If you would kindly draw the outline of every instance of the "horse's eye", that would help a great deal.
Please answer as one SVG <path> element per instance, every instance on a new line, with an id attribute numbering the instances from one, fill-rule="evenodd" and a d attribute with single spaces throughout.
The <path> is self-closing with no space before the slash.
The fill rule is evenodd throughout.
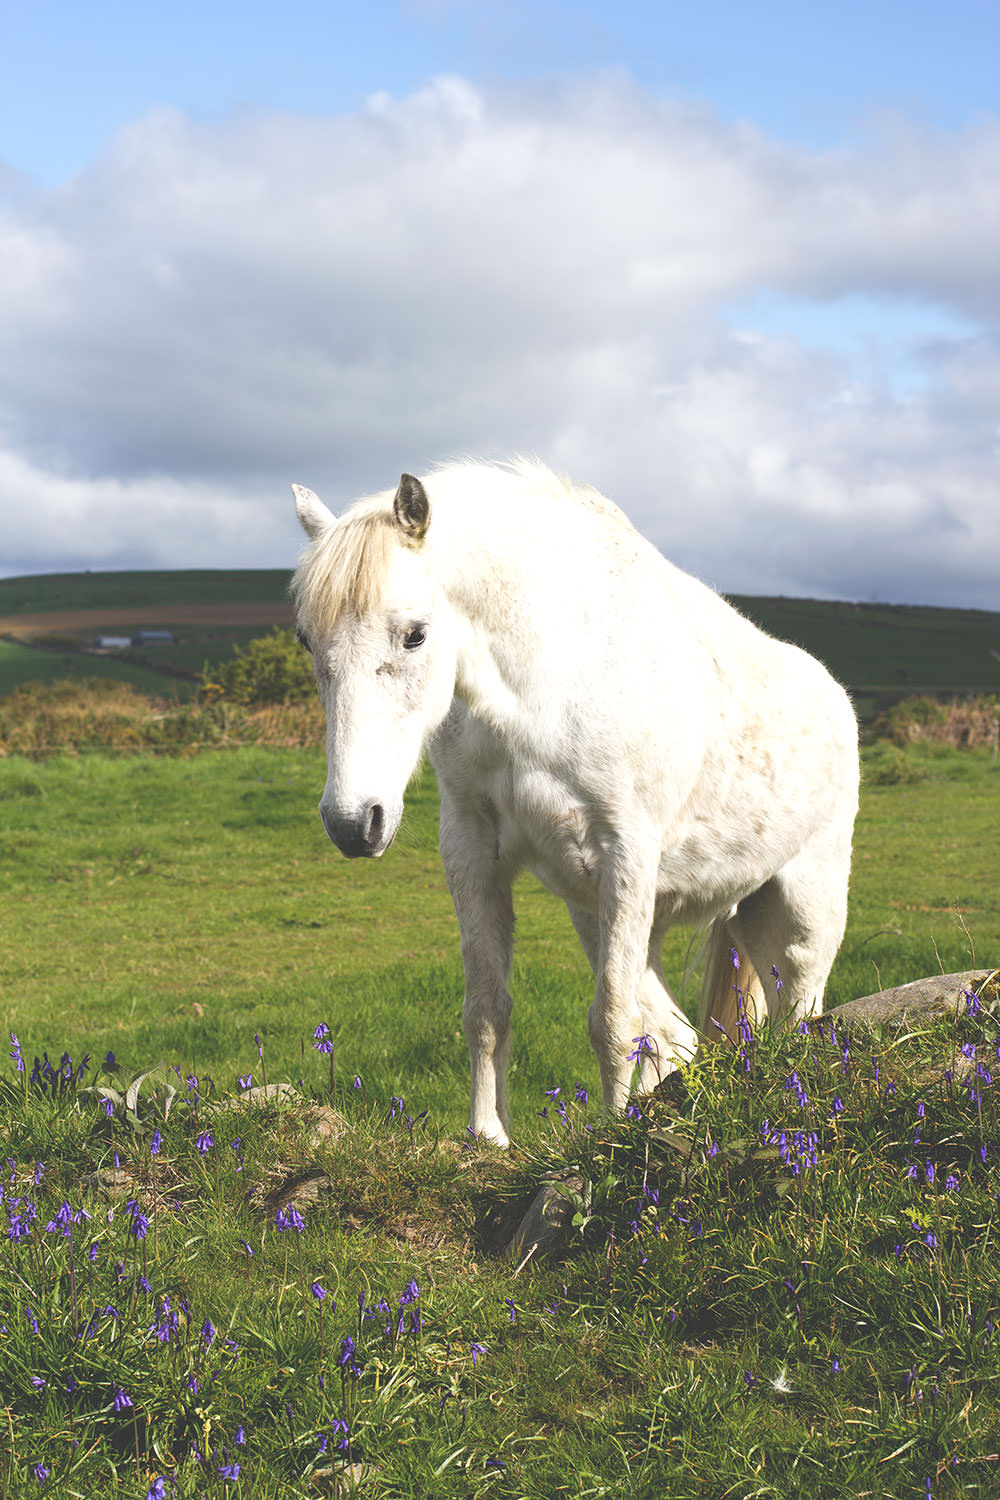
<path id="1" fill-rule="evenodd" d="M 311 647 L 307 638 L 300 628 L 296 628 L 296 639 L 305 649 L 311 653 Z"/>
<path id="2" fill-rule="evenodd" d="M 409 651 L 415 650 L 423 644 L 426 638 L 426 627 L 422 625 L 415 625 L 409 630 L 404 638 L 404 648 Z"/>

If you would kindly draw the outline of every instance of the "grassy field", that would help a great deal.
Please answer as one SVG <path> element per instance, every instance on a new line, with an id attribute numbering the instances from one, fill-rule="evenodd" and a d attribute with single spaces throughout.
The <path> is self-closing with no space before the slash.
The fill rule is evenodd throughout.
<path id="1" fill-rule="evenodd" d="M 1 760 L 4 1028 L 18 1038 L 0 1096 L 8 1158 L 0 1278 L 0 1373 L 8 1419 L 0 1440 L 0 1495 L 235 1496 L 512 1497 L 910 1497 L 992 1494 L 1000 1471 L 1000 1318 L 995 1241 L 1000 1169 L 996 1014 L 985 1010 L 952 1031 L 848 1045 L 764 1034 L 739 1053 L 718 1050 L 668 1099 L 621 1126 L 601 1120 L 584 1019 L 591 982 L 563 909 L 530 880 L 519 886 L 513 1077 L 517 1145 L 505 1157 L 469 1142 L 457 933 L 435 846 L 436 790 L 428 772 L 412 790 L 401 838 L 382 862 L 350 865 L 334 853 L 314 811 L 325 771 L 319 751 L 239 750 L 192 758 Z M 1000 945 L 999 773 L 985 753 L 878 748 L 868 752 L 848 932 L 830 984 L 834 1001 L 938 971 L 996 964 Z M 583 1176 L 577 1225 L 564 1263 L 521 1272 L 495 1253 L 544 1170 L 574 1164 Z M 211 1111 L 246 1078 L 294 1081 L 305 1099 L 334 1102 L 352 1127 L 342 1140 L 316 1143 L 305 1108 Z M 667 974 L 692 1010 L 697 988 L 697 945 L 681 932 L 668 942 Z M 127 1083 L 162 1061 L 170 1066 L 126 1098 Z"/>
<path id="2" fill-rule="evenodd" d="M 436 847 L 436 790 L 429 770 L 410 792 L 400 840 L 381 862 L 347 863 L 329 845 L 315 810 L 325 773 L 322 752 L 260 749 L 173 760 L 142 757 L 120 762 L 97 755 L 31 764 L 14 757 L 0 764 L 5 919 L 1 953 L 11 1028 L 22 1027 L 33 1044 L 102 1052 L 111 1046 L 137 1068 L 153 1056 L 234 1071 L 246 1065 L 246 1039 L 255 1031 L 271 1036 L 280 1068 L 293 1069 L 299 1036 L 317 1009 L 329 1021 L 349 1066 L 372 1076 L 380 1090 L 398 1094 L 416 1056 L 427 1103 L 456 1131 L 465 1107 L 466 1058 L 454 998 L 462 992 L 457 931 Z M 938 970 L 970 965 L 966 922 L 984 960 L 1000 949 L 1000 854 L 995 836 L 998 775 L 985 754 L 907 754 L 879 746 L 868 757 L 868 782 L 858 826 L 849 928 L 829 986 L 834 1002 Z M 553 1083 L 596 1082 L 583 1022 L 590 977 L 562 906 L 526 876 L 518 888 L 518 988 L 522 992 L 514 1080 L 523 1113 Z M 666 968 L 675 988 L 694 1006 L 696 944 L 681 930 L 668 938 Z"/>
<path id="3" fill-rule="evenodd" d="M 86 626 L 59 631 L 89 642 L 100 631 L 120 632 L 142 624 L 175 629 L 176 644 L 147 649 L 145 663 L 96 657 L 66 649 L 46 651 L 0 641 L 0 695 L 33 677 L 110 675 L 132 681 L 143 691 L 165 690 L 186 697 L 204 663 L 218 663 L 267 627 L 239 623 L 239 605 L 274 605 L 274 623 L 285 623 L 289 572 L 278 570 L 88 573 L 0 580 L 0 618 L 16 634 L 18 616 L 77 611 L 159 610 L 157 620 L 102 622 L 95 616 Z M 865 722 L 900 697 L 925 690 L 941 694 L 1000 691 L 1000 614 L 980 611 L 736 596 L 732 602 L 769 632 L 803 646 L 826 663 L 837 678 L 852 689 Z M 177 618 L 177 609 L 205 605 L 230 606 L 232 618 L 209 624 Z M 175 674 L 165 678 L 156 666 Z"/>

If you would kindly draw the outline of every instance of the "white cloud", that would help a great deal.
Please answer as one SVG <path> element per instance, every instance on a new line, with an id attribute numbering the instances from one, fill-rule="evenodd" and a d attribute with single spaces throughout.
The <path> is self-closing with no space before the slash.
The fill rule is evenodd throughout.
<path id="1" fill-rule="evenodd" d="M 51 192 L 11 191 L 0 217 L 0 328 L 8 354 L 0 371 L 0 418 L 8 455 L 0 467 L 6 571 L 54 566 L 292 564 L 297 544 L 287 516 L 287 481 L 308 483 L 335 502 L 456 453 L 529 451 L 606 489 L 671 556 L 725 588 L 995 605 L 1000 525 L 991 495 L 996 449 L 995 253 L 1000 246 L 1000 128 L 989 118 L 963 135 L 940 136 L 898 121 L 853 154 L 798 151 L 701 111 L 655 101 L 617 75 L 485 91 L 447 77 L 400 101 L 378 94 L 358 114 L 333 118 L 244 114 L 210 127 L 166 111 L 140 119 L 89 170 Z M 800 301 L 895 298 L 945 311 L 959 333 L 918 350 L 924 379 L 899 391 L 875 361 L 867 372 L 842 352 L 732 324 L 729 308 L 763 288 Z M 24 497 L 32 527 L 15 519 Z"/>

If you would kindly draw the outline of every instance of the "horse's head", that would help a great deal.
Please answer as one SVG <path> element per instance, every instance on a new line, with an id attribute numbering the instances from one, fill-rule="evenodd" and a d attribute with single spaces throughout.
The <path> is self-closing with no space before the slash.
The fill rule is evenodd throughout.
<path id="1" fill-rule="evenodd" d="M 421 481 L 404 474 L 397 491 L 359 503 L 338 520 L 311 491 L 293 485 L 298 516 L 311 542 L 293 581 L 300 637 L 312 654 L 318 688 L 327 716 L 328 777 L 319 808 L 328 835 L 347 857 L 378 856 L 389 846 L 400 824 L 405 788 L 419 762 L 425 742 L 446 716 L 455 688 L 456 642 L 447 605 L 427 566 L 424 541 L 430 524 L 430 503 Z"/>

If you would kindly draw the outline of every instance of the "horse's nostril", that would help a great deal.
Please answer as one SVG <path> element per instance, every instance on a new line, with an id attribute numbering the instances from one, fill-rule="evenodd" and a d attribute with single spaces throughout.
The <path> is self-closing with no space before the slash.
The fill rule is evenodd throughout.
<path id="1" fill-rule="evenodd" d="M 366 832 L 366 842 L 371 849 L 381 842 L 384 826 L 384 810 L 381 804 L 373 803 L 368 810 L 368 820 Z"/>

